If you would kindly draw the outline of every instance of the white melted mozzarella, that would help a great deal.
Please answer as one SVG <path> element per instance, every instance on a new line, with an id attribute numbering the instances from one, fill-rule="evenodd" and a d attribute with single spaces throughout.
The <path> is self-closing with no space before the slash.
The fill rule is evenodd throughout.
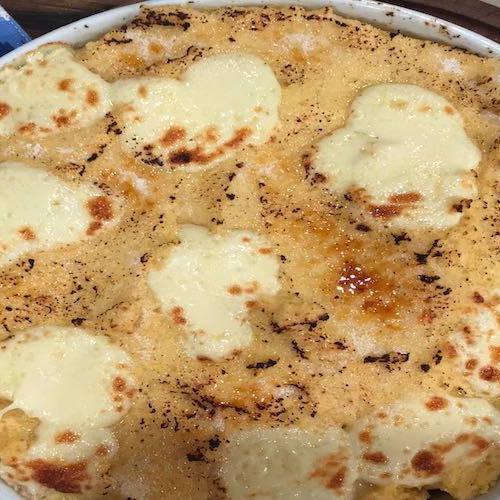
<path id="1" fill-rule="evenodd" d="M 122 104 L 121 114 L 123 133 L 120 137 L 126 150 L 130 151 L 137 158 L 147 164 L 176 169 L 193 170 L 208 167 L 227 157 L 245 145 L 258 145 L 267 141 L 278 123 L 278 110 L 281 94 L 280 87 L 273 72 L 267 64 L 255 56 L 231 54 L 205 58 L 193 64 L 186 72 L 181 80 L 153 77 L 139 78 L 115 82 L 113 86 L 115 104 Z"/>
<path id="2" fill-rule="evenodd" d="M 352 456 L 348 433 L 340 429 L 331 429 L 322 434 L 296 429 L 269 429 L 238 432 L 230 437 L 222 472 L 222 476 L 229 498 L 233 500 L 253 499 L 258 500 L 287 500 L 291 499 L 306 500 L 328 500 L 352 498 L 353 483 L 356 478 L 356 463 Z"/>
<path id="3" fill-rule="evenodd" d="M 0 164 L 0 265 L 11 262 L 26 252 L 45 250 L 61 244 L 67 244 L 79 241 L 95 233 L 100 228 L 112 223 L 116 209 L 111 198 L 105 196 L 101 190 L 89 183 L 81 183 L 77 186 L 65 183 L 56 176 L 45 171 L 22 163 L 9 161 Z"/>
<path id="4" fill-rule="evenodd" d="M 481 156 L 479 150 L 466 135 L 462 119 L 458 112 L 447 100 L 435 93 L 415 85 L 397 84 L 383 84 L 367 87 L 357 96 L 352 105 L 350 115 L 345 125 L 319 142 L 313 161 L 313 169 L 325 177 L 329 188 L 337 193 L 354 192 L 362 199 L 372 216 L 380 218 L 388 224 L 410 227 L 444 228 L 452 226 L 460 220 L 461 214 L 452 205 L 475 198 L 477 190 L 472 171 L 478 165 Z"/>
<path id="5" fill-rule="evenodd" d="M 35 441 L 21 458 L 23 466 L 29 469 L 33 463 L 59 464 L 63 463 L 76 464 L 97 459 L 103 456 L 111 456 L 116 450 L 116 442 L 110 427 L 122 418 L 130 407 L 135 388 L 131 372 L 131 361 L 128 355 L 103 336 L 95 336 L 83 329 L 46 326 L 22 331 L 2 343 L 0 351 L 0 396 L 12 402 L 1 411 L 1 416 L 14 409 L 22 410 L 26 415 L 39 419 Z"/>
<path id="6" fill-rule="evenodd" d="M 455 331 L 450 340 L 455 354 L 454 359 L 473 389 L 482 395 L 489 397 L 500 396 L 500 310 L 491 303 L 479 303 L 462 308 L 458 313 L 460 320 Z"/>
<path id="7" fill-rule="evenodd" d="M 174 323 L 183 327 L 188 333 L 185 347 L 189 355 L 193 357 L 216 359 L 230 355 L 248 345 L 252 337 L 252 329 L 248 322 L 248 312 L 261 295 L 275 295 L 279 289 L 278 273 L 279 265 L 268 244 L 261 236 L 247 231 L 235 231 L 222 235 L 213 234 L 201 226 L 185 225 L 180 230 L 180 241 L 160 268 L 150 272 L 148 279 L 151 288 Z"/>
<path id="8" fill-rule="evenodd" d="M 428 395 L 416 395 L 411 399 L 401 401 L 358 420 L 353 429 L 353 435 L 360 449 L 360 479 L 378 484 L 390 483 L 412 487 L 437 486 L 450 467 L 457 464 L 470 464 L 484 459 L 489 451 L 500 443 L 500 413 L 485 400 L 456 398 L 448 395 Z"/>
<path id="9" fill-rule="evenodd" d="M 40 50 L 29 53 L 20 67 L 9 66 L 0 71 L 0 135 L 9 136 L 18 132 L 30 136 L 51 133 L 88 126 L 105 115 L 111 108 L 108 83 L 76 61 L 72 49 L 57 45 L 54 47 L 48 46 Z"/>

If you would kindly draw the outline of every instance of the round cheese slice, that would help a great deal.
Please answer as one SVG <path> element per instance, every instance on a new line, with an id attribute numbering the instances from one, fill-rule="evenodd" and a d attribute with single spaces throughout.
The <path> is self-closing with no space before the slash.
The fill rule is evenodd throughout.
<path id="1" fill-rule="evenodd" d="M 471 464 L 485 459 L 489 451 L 500 444 L 500 413 L 485 400 L 472 398 L 468 399 L 439 394 L 418 394 L 412 397 L 376 411 L 357 421 L 352 432 L 355 441 L 360 450 L 360 476 L 363 480 L 377 484 L 395 484 L 411 487 L 438 486 L 442 478 L 456 464 Z"/>
<path id="2" fill-rule="evenodd" d="M 355 99 L 345 125 L 320 141 L 312 160 L 312 169 L 331 191 L 341 194 L 349 193 L 351 197 L 360 201 L 368 214 L 386 224 L 411 228 L 446 228 L 454 225 L 460 220 L 463 206 L 476 197 L 477 191 L 473 169 L 477 167 L 481 157 L 479 150 L 465 133 L 463 121 L 458 111 L 446 99 L 435 93 L 418 86 L 403 84 L 382 84 L 365 88 Z"/>
<path id="3" fill-rule="evenodd" d="M 248 320 L 248 313 L 262 295 L 275 295 L 280 287 L 278 279 L 279 263 L 270 246 L 263 237 L 249 231 L 233 231 L 223 235 L 213 234 L 203 227 L 185 224 L 180 231 L 180 244 L 174 248 L 161 267 L 150 272 L 148 282 L 172 322 L 187 331 L 186 350 L 191 357 L 214 359 L 224 358 L 246 347 L 252 339 L 252 330 Z"/>
<path id="4" fill-rule="evenodd" d="M 117 209 L 116 202 L 91 183 L 70 184 L 63 181 L 55 175 L 43 170 L 23 163 L 10 161 L 0 163 L 0 265 L 10 263 L 27 252 L 46 250 L 62 244 L 69 244 L 86 239 L 96 234 L 103 228 L 115 222 Z"/>
<path id="5" fill-rule="evenodd" d="M 111 343 L 106 337 L 94 335 L 84 329 L 53 326 L 44 326 L 21 331 L 0 344 L 0 397 L 10 402 L 0 413 L 2 419 L 18 410 L 38 421 L 33 442 L 21 456 L 13 456 L 3 465 L 10 468 L 10 479 L 17 480 L 27 477 L 34 482 L 59 491 L 74 493 L 93 486 L 97 479 L 91 475 L 95 472 L 97 462 L 114 454 L 117 446 L 111 427 L 121 420 L 130 407 L 135 391 L 135 383 L 131 373 L 131 360 L 125 352 Z M 71 475 L 77 468 L 80 473 Z"/>
<path id="6" fill-rule="evenodd" d="M 70 48 L 60 45 L 49 45 L 39 50 L 29 53 L 18 67 L 8 66 L 0 71 L 0 136 L 8 136 L 18 134 L 29 136 L 44 135 L 88 126 L 104 116 L 111 108 L 111 102 L 109 94 L 109 84 L 75 60 L 73 52 Z"/>
<path id="7" fill-rule="evenodd" d="M 324 433 L 318 433 L 297 429 L 277 429 L 243 431 L 232 435 L 226 448 L 225 464 L 222 471 L 222 476 L 230 500 L 287 500 L 291 499 L 306 500 L 320 500 L 351 499 L 353 494 L 353 483 L 357 476 L 356 463 L 352 456 L 348 433 L 339 428 L 333 428 Z"/>
<path id="8" fill-rule="evenodd" d="M 228 54 L 205 58 L 195 63 L 186 71 L 181 80 L 153 77 L 140 78 L 115 82 L 113 86 L 113 100 L 116 105 L 122 105 L 121 117 L 123 133 L 120 137 L 124 148 L 140 161 L 149 165 L 170 169 L 193 170 L 207 168 L 232 155 L 246 145 L 258 145 L 267 141 L 278 123 L 278 110 L 281 94 L 280 87 L 274 74 L 265 62 L 254 56 L 242 54 Z"/>

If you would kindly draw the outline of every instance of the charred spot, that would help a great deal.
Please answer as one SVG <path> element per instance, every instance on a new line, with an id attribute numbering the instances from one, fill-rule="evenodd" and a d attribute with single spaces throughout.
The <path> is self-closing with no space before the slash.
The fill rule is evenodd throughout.
<path id="1" fill-rule="evenodd" d="M 493 363 L 498 364 L 500 363 L 500 346 L 490 346 L 489 349 L 490 353 L 490 357 Z"/>
<path id="2" fill-rule="evenodd" d="M 47 487 L 63 493 L 81 493 L 84 483 L 90 479 L 87 471 L 87 465 L 85 461 L 69 464 L 65 464 L 57 462 L 51 462 L 40 459 L 35 459 L 26 463 L 26 466 L 32 470 L 32 478 L 40 484 Z"/>
<path id="3" fill-rule="evenodd" d="M 241 294 L 243 290 L 242 290 L 241 286 L 237 285 L 233 285 L 228 288 L 228 292 L 232 295 L 239 295 Z"/>
<path id="4" fill-rule="evenodd" d="M 62 128 L 68 126 L 70 123 L 70 117 L 66 115 L 62 114 L 60 115 L 56 115 L 52 117 L 53 120 L 58 128 Z"/>
<path id="5" fill-rule="evenodd" d="M 422 450 L 415 455 L 411 460 L 411 464 L 415 471 L 423 475 L 428 476 L 436 475 L 442 472 L 444 465 L 440 459 L 435 455 L 431 452 L 427 450 Z"/>
<path id="6" fill-rule="evenodd" d="M 10 113 L 11 109 L 10 105 L 4 102 L 0 102 L 0 119 L 2 119 L 4 118 Z"/>
<path id="7" fill-rule="evenodd" d="M 98 221 L 107 221 L 113 219 L 113 213 L 112 206 L 110 201 L 107 197 L 103 196 L 97 196 L 90 199 L 87 203 L 87 208 L 92 217 Z"/>
<path id="8" fill-rule="evenodd" d="M 75 326 L 81 326 L 84 322 L 87 319 L 79 317 L 78 317 L 71 319 L 71 323 Z"/>
<path id="9" fill-rule="evenodd" d="M 394 205 L 370 205 L 369 210 L 370 214 L 375 218 L 389 219 L 399 215 L 403 212 L 403 208 L 399 205 L 392 204 Z"/>
<path id="10" fill-rule="evenodd" d="M 170 153 L 169 157 L 169 161 L 173 164 L 187 164 L 193 161 L 193 154 L 191 151 L 184 149 Z"/>
<path id="11" fill-rule="evenodd" d="M 367 452 L 363 454 L 363 459 L 370 462 L 378 464 L 384 464 L 388 463 L 388 457 L 384 454 L 381 452 Z"/>
<path id="12" fill-rule="evenodd" d="M 413 192 L 407 192 L 405 193 L 394 194 L 389 197 L 389 202 L 395 204 L 407 204 L 414 203 L 422 199 L 422 197 L 419 193 Z"/>
<path id="13" fill-rule="evenodd" d="M 468 370 L 475 370 L 475 369 L 478 365 L 478 360 L 476 359 L 468 359 L 465 364 L 465 368 Z"/>
<path id="14" fill-rule="evenodd" d="M 424 283 L 429 284 L 431 284 L 440 279 L 440 277 L 435 275 L 426 275 L 420 274 L 422 275 L 418 275 L 418 279 Z"/>
<path id="15" fill-rule="evenodd" d="M 36 128 L 36 127 L 35 123 L 31 122 L 28 122 L 28 123 L 21 125 L 18 129 L 18 131 L 22 134 L 29 134 L 34 132 Z"/>
<path id="16" fill-rule="evenodd" d="M 411 239 L 406 232 L 403 232 L 399 234 L 392 234 L 391 232 L 391 236 L 393 237 L 395 245 L 399 246 L 401 242 L 406 241 L 412 241 Z"/>
<path id="17" fill-rule="evenodd" d="M 58 444 L 67 444 L 75 442 L 79 440 L 80 439 L 80 435 L 69 430 L 59 433 L 55 436 L 55 442 Z"/>
<path id="18" fill-rule="evenodd" d="M 246 139 L 251 135 L 251 131 L 248 127 L 244 127 L 242 128 L 237 130 L 231 139 L 224 143 L 224 146 L 230 148 L 235 148 L 241 145 L 245 139 Z"/>
<path id="19" fill-rule="evenodd" d="M 430 369 L 431 368 L 429 364 L 428 363 L 424 363 L 420 365 L 420 369 L 424 372 L 428 372 Z"/>
<path id="20" fill-rule="evenodd" d="M 91 236 L 95 234 L 98 230 L 102 228 L 102 222 L 98 221 L 94 221 L 90 223 L 86 231 L 86 235 Z"/>
<path id="21" fill-rule="evenodd" d="M 291 342 L 292 349 L 294 350 L 301 359 L 308 359 L 308 358 L 305 351 L 298 343 L 295 339 L 292 339 Z"/>
<path id="22" fill-rule="evenodd" d="M 355 226 L 355 229 L 362 232 L 370 232 L 371 230 L 371 229 L 368 225 L 360 223 Z"/>
<path id="23" fill-rule="evenodd" d="M 327 179 L 325 175 L 324 175 L 320 173 L 316 172 L 312 175 L 311 180 L 311 184 L 325 183 Z"/>
<path id="24" fill-rule="evenodd" d="M 463 213 L 464 209 L 470 208 L 472 201 L 471 199 L 464 199 L 459 202 L 452 204 L 452 210 L 458 213 Z"/>
<path id="25" fill-rule="evenodd" d="M 410 355 L 409 353 L 391 352 L 379 356 L 375 356 L 369 355 L 364 357 L 363 360 L 364 363 L 375 363 L 394 364 L 408 362 Z"/>
<path id="26" fill-rule="evenodd" d="M 347 474 L 347 469 L 344 465 L 344 467 L 342 467 L 331 477 L 326 486 L 330 489 L 337 490 L 341 489 L 343 487 Z"/>
<path id="27" fill-rule="evenodd" d="M 474 302 L 479 304 L 480 303 L 484 303 L 485 301 L 484 297 L 476 291 L 475 293 L 474 291 L 472 298 Z"/>
<path id="28" fill-rule="evenodd" d="M 27 241 L 31 241 L 36 239 L 36 236 L 32 229 L 28 227 L 24 227 L 19 230 L 19 233 L 21 237 L 21 238 Z"/>
<path id="29" fill-rule="evenodd" d="M 366 429 L 359 433 L 358 437 L 360 442 L 370 445 L 373 441 L 373 437 L 369 429 Z"/>
<path id="30" fill-rule="evenodd" d="M 205 457 L 201 450 L 196 450 L 195 452 L 186 454 L 186 457 L 189 462 L 200 462 L 205 461 Z"/>
<path id="31" fill-rule="evenodd" d="M 105 456 L 110 453 L 108 452 L 110 451 L 107 447 L 103 445 L 99 445 L 96 450 L 96 455 L 99 456 Z"/>
<path id="32" fill-rule="evenodd" d="M 267 369 L 274 366 L 278 363 L 278 360 L 268 359 L 268 360 L 260 362 L 253 363 L 246 366 L 247 369 Z"/>
<path id="33" fill-rule="evenodd" d="M 329 320 L 329 313 L 323 313 L 313 320 L 308 319 L 284 325 L 280 325 L 275 322 L 271 322 L 271 327 L 274 333 L 281 334 L 282 332 L 296 328 L 305 326 L 309 331 L 313 331 L 318 326 L 319 322 L 321 322 Z"/>
<path id="34" fill-rule="evenodd" d="M 172 320 L 175 324 L 182 325 L 186 324 L 187 322 L 186 318 L 184 316 L 184 311 L 182 307 L 176 306 L 170 310 L 170 315 Z"/>
<path id="35" fill-rule="evenodd" d="M 448 405 L 448 401 L 444 398 L 438 396 L 434 396 L 425 403 L 425 405 L 429 410 L 433 411 L 437 411 L 445 409 Z"/>
<path id="36" fill-rule="evenodd" d="M 500 382 L 500 369 L 497 368 L 490 365 L 489 365 L 482 367 L 479 372 L 479 375 L 481 379 L 486 381 L 489 382 Z"/>
<path id="37" fill-rule="evenodd" d="M 134 41 L 130 38 L 122 38 L 104 37 L 103 42 L 107 45 L 115 45 L 128 44 L 133 42 Z"/>
<path id="38" fill-rule="evenodd" d="M 221 440 L 216 436 L 213 438 L 209 439 L 208 443 L 209 445 L 210 450 L 214 450 L 218 448 L 220 446 L 221 442 Z"/>
<path id="39" fill-rule="evenodd" d="M 62 91 L 70 91 L 72 85 L 73 79 L 69 78 L 65 79 L 63 79 L 59 81 L 58 85 L 58 89 Z"/>
<path id="40" fill-rule="evenodd" d="M 167 147 L 172 145 L 179 141 L 183 140 L 186 136 L 186 132 L 184 128 L 177 126 L 171 126 L 165 133 L 161 138 L 160 142 L 163 146 Z"/>
<path id="41" fill-rule="evenodd" d="M 127 389 L 127 384 L 125 380 L 121 377 L 118 376 L 113 379 L 112 388 L 117 392 L 123 392 Z"/>
<path id="42" fill-rule="evenodd" d="M 96 106 L 98 104 L 99 100 L 99 96 L 96 90 L 92 89 L 88 89 L 86 92 L 86 98 L 85 98 L 87 103 L 92 106 Z"/>

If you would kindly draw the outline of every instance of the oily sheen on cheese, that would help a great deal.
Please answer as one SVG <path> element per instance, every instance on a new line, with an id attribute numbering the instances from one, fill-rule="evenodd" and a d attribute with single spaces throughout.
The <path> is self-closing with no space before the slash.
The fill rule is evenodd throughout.
<path id="1" fill-rule="evenodd" d="M 180 231 L 180 244 L 173 249 L 170 255 L 159 269 L 151 271 L 148 278 L 149 285 L 161 303 L 164 310 L 174 323 L 188 331 L 185 347 L 188 354 L 194 357 L 214 359 L 223 358 L 247 346 L 252 339 L 252 331 L 247 318 L 249 310 L 256 305 L 260 296 L 277 294 L 280 286 L 278 279 L 279 264 L 270 247 L 263 237 L 249 231 L 233 231 L 227 234 L 213 234 L 203 227 L 185 224 Z"/>
<path id="2" fill-rule="evenodd" d="M 341 429 L 331 429 L 324 433 L 318 433 L 296 429 L 277 429 L 243 431 L 230 436 L 226 452 L 226 462 L 223 468 L 223 478 L 230 499 L 235 500 L 257 499 L 262 500 L 288 500 L 293 498 L 317 500 L 352 499 L 354 481 L 357 475 L 356 466 L 350 445 L 349 434 Z"/>
<path id="3" fill-rule="evenodd" d="M 101 78 L 77 62 L 70 48 L 56 45 L 43 51 L 36 51 L 27 55 L 24 64 L 18 67 L 7 67 L 0 72 L 0 135 L 9 136 L 16 133 L 28 136 L 43 135 L 88 126 L 105 115 L 111 108 L 109 93 L 109 85 Z"/>
<path id="4" fill-rule="evenodd" d="M 272 71 L 266 63 L 257 57 L 247 54 L 228 54 L 204 58 L 190 66 L 181 80 L 148 77 L 115 82 L 113 86 L 113 100 L 116 105 L 122 105 L 121 119 L 123 124 L 122 144 L 134 157 L 147 164 L 172 169 L 186 169 L 190 171 L 208 167 L 233 154 L 245 145 L 258 145 L 267 141 L 278 123 L 278 108 L 280 100 L 280 87 Z"/>
<path id="5" fill-rule="evenodd" d="M 86 484 L 91 486 L 91 462 L 114 453 L 117 445 L 110 427 L 120 420 L 130 407 L 135 385 L 130 372 L 131 360 L 125 352 L 112 344 L 103 336 L 95 336 L 80 328 L 45 326 L 17 332 L 15 336 L 3 342 L 0 351 L 0 397 L 12 402 L 0 412 L 2 416 L 15 409 L 39 420 L 35 441 L 23 456 L 5 465 L 12 466 L 15 472 L 22 475 L 31 470 L 36 478 L 37 468 L 60 464 L 87 464 L 89 470 Z M 84 485 L 72 485 L 71 489 L 78 489 Z"/>
<path id="6" fill-rule="evenodd" d="M 419 86 L 402 84 L 381 84 L 365 88 L 352 103 L 350 114 L 345 125 L 320 141 L 313 160 L 313 168 L 324 177 L 330 190 L 340 193 L 352 192 L 364 202 L 365 208 L 372 216 L 392 225 L 416 228 L 421 227 L 441 229 L 455 225 L 461 219 L 461 210 L 457 210 L 452 206 L 476 197 L 477 191 L 472 171 L 480 161 L 480 152 L 464 131 L 463 122 L 457 110 L 443 97 Z"/>
<path id="7" fill-rule="evenodd" d="M 46 250 L 62 244 L 73 243 L 89 237 L 115 220 L 116 203 L 93 184 L 85 183 L 70 185 L 47 171 L 22 163 L 10 161 L 0 164 L 0 265 L 11 262 L 27 252 Z"/>
<path id="8" fill-rule="evenodd" d="M 480 461 L 499 443 L 500 423 L 500 413 L 485 400 L 472 398 L 458 398 L 447 395 L 422 394 L 395 403 L 379 410 L 357 421 L 352 432 L 360 449 L 360 477 L 364 480 L 378 484 L 391 483 L 412 487 L 439 486 L 444 475 L 456 464 L 469 464 Z"/>

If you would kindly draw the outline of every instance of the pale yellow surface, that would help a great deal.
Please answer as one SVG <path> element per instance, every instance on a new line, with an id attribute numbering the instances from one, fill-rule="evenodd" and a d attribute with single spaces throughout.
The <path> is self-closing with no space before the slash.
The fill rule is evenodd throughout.
<path id="1" fill-rule="evenodd" d="M 133 358 L 140 391 L 131 410 L 115 430 L 120 449 L 100 489 L 108 499 L 225 499 L 218 473 L 223 461 L 222 443 L 234 431 L 270 426 L 323 430 L 334 424 L 349 429 L 357 418 L 420 389 L 470 396 L 476 395 L 454 363 L 446 342 L 459 319 L 456 310 L 498 287 L 499 216 L 497 199 L 499 152 L 498 83 L 500 63 L 432 43 L 389 34 L 358 22 L 337 18 L 327 9 L 312 13 L 301 9 L 224 9 L 209 14 L 174 8 L 143 13 L 135 23 L 77 50 L 78 59 L 109 82 L 136 76 L 180 77 L 195 60 L 208 55 L 245 52 L 259 57 L 272 68 L 281 86 L 280 125 L 270 143 L 238 150 L 237 155 L 202 173 L 168 172 L 141 163 L 122 151 L 118 116 L 108 116 L 90 127 L 33 140 L 20 137 L 0 142 L 0 160 L 31 161 L 66 180 L 94 182 L 127 199 L 120 223 L 92 239 L 60 250 L 28 255 L 0 271 L 0 323 L 4 338 L 25 327 L 54 323 L 71 326 L 71 320 L 109 336 Z M 464 213 L 460 223 L 448 232 L 386 229 L 382 220 L 372 218 L 347 194 L 332 194 L 310 168 L 310 146 L 343 125 L 354 97 L 366 86 L 392 82 L 419 85 L 445 97 L 462 116 L 466 133 L 482 153 L 478 170 L 479 200 L 456 207 Z M 263 234 L 280 260 L 280 293 L 262 302 L 249 316 L 254 336 L 253 344 L 231 360 L 215 363 L 190 359 L 184 352 L 185 335 L 163 312 L 147 284 L 147 274 L 158 266 L 176 242 L 179 224 L 201 224 L 219 233 L 241 228 Z M 459 498 L 468 498 L 489 486 L 500 472 L 497 459 L 488 467 L 464 470 L 443 486 Z M 390 499 L 423 498 L 423 494 L 393 488 Z M 442 71 L 444 59 L 461 68 L 461 74 Z M 265 370 L 246 366 L 271 359 L 278 362 Z M 381 361 L 363 362 L 366 357 L 387 354 Z"/>

